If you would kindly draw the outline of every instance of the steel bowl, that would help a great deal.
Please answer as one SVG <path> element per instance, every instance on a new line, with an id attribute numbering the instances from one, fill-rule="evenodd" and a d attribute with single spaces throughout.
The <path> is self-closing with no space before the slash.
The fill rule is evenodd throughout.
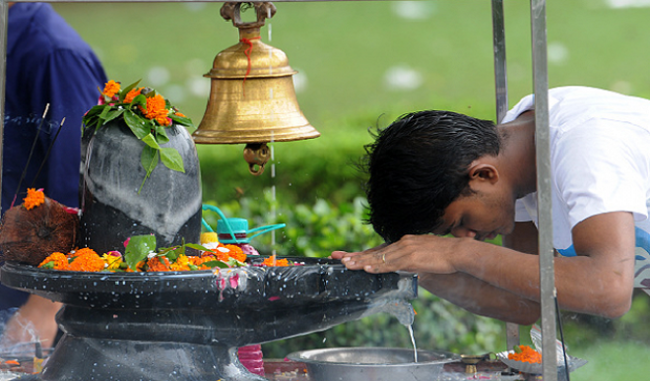
<path id="1" fill-rule="evenodd" d="M 349 347 L 351 348 L 333 348 L 302 351 L 292 353 L 287 356 L 290 360 L 305 363 L 310 380 L 319 381 L 435 381 L 443 370 L 444 364 L 459 360 L 460 356 L 451 353 L 420 350 L 417 351 L 418 362 L 414 362 L 414 349 L 398 348 Z"/>

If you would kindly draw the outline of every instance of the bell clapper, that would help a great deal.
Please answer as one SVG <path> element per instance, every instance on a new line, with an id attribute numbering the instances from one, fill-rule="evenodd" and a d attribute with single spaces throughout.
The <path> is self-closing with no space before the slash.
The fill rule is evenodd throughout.
<path id="1" fill-rule="evenodd" d="M 257 176 L 261 175 L 264 171 L 264 166 L 268 161 L 270 157 L 270 150 L 266 142 L 262 143 L 250 143 L 246 145 L 244 149 L 243 154 L 245 160 L 249 165 L 249 172 L 254 175 Z"/>

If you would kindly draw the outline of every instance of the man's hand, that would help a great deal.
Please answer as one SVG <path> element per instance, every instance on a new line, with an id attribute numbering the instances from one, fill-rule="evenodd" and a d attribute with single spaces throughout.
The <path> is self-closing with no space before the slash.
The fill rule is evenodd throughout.
<path id="1" fill-rule="evenodd" d="M 459 240 L 458 238 L 441 237 L 432 235 L 406 235 L 397 242 L 389 245 L 384 244 L 362 252 L 352 252 L 334 251 L 331 256 L 335 259 L 340 259 L 347 268 L 353 270 L 364 270 L 371 273 L 381 273 L 397 271 L 418 272 L 424 272 L 438 274 L 452 274 L 457 271 L 452 262 L 454 250 Z"/>

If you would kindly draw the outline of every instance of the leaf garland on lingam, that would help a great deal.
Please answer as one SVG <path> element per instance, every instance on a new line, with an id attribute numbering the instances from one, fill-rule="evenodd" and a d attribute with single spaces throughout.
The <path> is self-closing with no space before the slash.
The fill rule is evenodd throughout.
<path id="1" fill-rule="evenodd" d="M 194 128 L 192 120 L 181 113 L 166 99 L 152 88 L 138 87 L 140 80 L 122 89 L 120 83 L 110 80 L 101 92 L 99 104 L 90 109 L 83 118 L 83 122 L 93 135 L 102 127 L 114 120 L 122 120 L 131 131 L 135 137 L 145 143 L 140 159 L 142 167 L 146 170 L 146 174 L 138 191 L 138 195 L 144 184 L 160 161 L 169 169 L 185 173 L 183 159 L 176 149 L 161 146 L 170 141 L 166 131 L 173 123 L 187 127 Z"/>

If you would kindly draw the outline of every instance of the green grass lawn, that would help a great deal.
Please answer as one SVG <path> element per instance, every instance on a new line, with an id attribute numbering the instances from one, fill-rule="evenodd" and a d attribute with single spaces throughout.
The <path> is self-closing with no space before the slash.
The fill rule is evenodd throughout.
<path id="1" fill-rule="evenodd" d="M 340 120 L 356 115 L 376 115 L 376 125 L 384 126 L 404 112 L 428 108 L 444 108 L 494 120 L 494 97 L 490 0 L 441 0 L 436 1 L 392 1 L 276 3 L 277 13 L 262 31 L 262 41 L 285 51 L 292 67 L 301 73 L 296 78 L 298 99 L 305 115 L 322 134 L 323 145 L 344 134 L 362 144 L 367 122 L 342 127 Z M 61 3 L 54 6 L 94 48 L 103 62 L 110 78 L 127 83 L 140 79 L 168 97 L 198 124 L 205 109 L 209 80 L 201 76 L 209 71 L 216 53 L 238 42 L 237 30 L 219 16 L 220 3 Z M 604 88 L 650 98 L 650 26 L 650 8 L 609 8 L 605 0 L 574 0 L 570 1 L 547 1 L 549 86 L 584 85 Z M 589 343 L 572 346 L 572 355 L 588 359 L 590 363 L 574 373 L 572 379 L 580 381 L 644 380 L 650 378 L 650 349 L 648 343 L 631 336 L 613 340 L 601 339 L 595 334 Z M 505 8 L 510 104 L 532 91 L 529 1 L 506 0 Z M 211 155 L 240 155 L 241 149 L 210 147 Z M 575 338 L 569 335 L 566 339 L 570 346 Z M 317 178 L 319 174 L 300 174 Z"/>
<path id="2" fill-rule="evenodd" d="M 425 108 L 447 108 L 493 119 L 494 111 L 491 14 L 490 0 L 440 0 L 436 1 L 347 1 L 276 3 L 277 13 L 262 30 L 262 41 L 285 51 L 292 67 L 299 71 L 298 98 L 304 113 L 316 128 L 324 132 L 335 130 L 340 116 L 369 110 L 390 120 L 406 111 Z M 209 81 L 201 76 L 208 72 L 217 53 L 238 42 L 237 29 L 218 15 L 222 3 L 144 3 L 84 4 L 61 3 L 54 6 L 97 51 L 111 78 L 129 83 L 141 78 L 172 99 L 197 122 L 202 118 Z M 650 57 L 650 35 L 647 31 L 650 8 L 610 9 L 603 0 L 575 0 L 568 2 L 548 1 L 549 86 L 574 84 L 601 87 L 639 95 L 650 95 L 650 71 L 646 68 Z M 506 34 L 510 100 L 511 104 L 532 90 L 529 2 L 518 0 L 505 1 Z M 388 77 L 402 85 L 391 86 Z"/>

